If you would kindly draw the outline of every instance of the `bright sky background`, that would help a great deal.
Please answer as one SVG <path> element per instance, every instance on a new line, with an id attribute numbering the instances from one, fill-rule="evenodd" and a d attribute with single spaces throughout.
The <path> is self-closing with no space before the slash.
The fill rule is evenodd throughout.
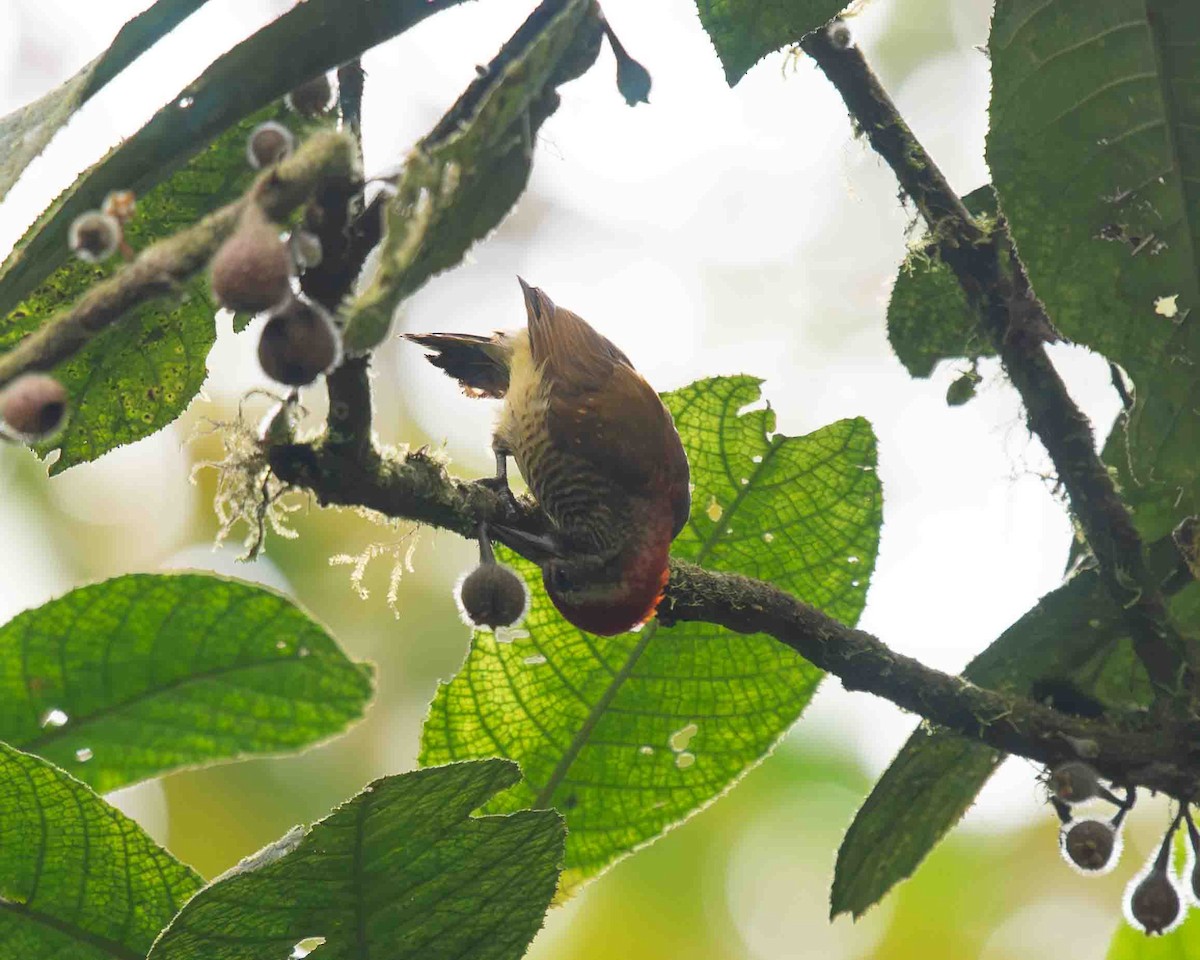
<path id="1" fill-rule="evenodd" d="M 885 342 L 884 311 L 911 215 L 898 204 L 895 179 L 863 142 L 853 140 L 841 101 L 812 64 L 772 55 L 730 91 L 689 0 L 605 0 L 605 11 L 628 50 L 654 73 L 651 105 L 628 109 L 614 88 L 611 52 L 583 78 L 563 88 L 563 106 L 542 130 L 529 191 L 514 216 L 457 271 L 426 286 L 402 310 L 397 329 L 483 332 L 524 322 L 516 273 L 581 314 L 624 349 L 655 387 L 666 390 L 706 375 L 741 372 L 759 375 L 784 433 L 803 433 L 840 417 L 865 415 L 879 436 L 885 502 L 882 550 L 862 624 L 898 650 L 955 671 L 1060 580 L 1071 532 L 1065 513 L 1041 475 L 1049 471 L 1042 448 L 1028 439 L 1015 395 L 989 365 L 978 397 L 963 408 L 947 408 L 944 392 L 961 368 L 943 366 L 931 381 L 911 381 Z M 917 134 L 961 193 L 983 184 L 988 78 L 984 44 L 991 5 L 983 0 L 873 0 L 851 26 Z M 130 134 L 221 51 L 289 5 L 265 0 L 210 0 L 204 9 L 107 89 L 62 133 L 0 208 L 0 250 L 6 249 L 58 190 L 120 136 Z M 527 14 L 532 0 L 489 0 L 445 12 L 367 56 L 366 161 L 368 172 L 391 166 L 434 121 Z M 0 115 L 47 90 L 99 52 L 146 0 L 0 0 Z M 178 432 L 168 431 L 49 485 L 73 510 L 134 517 L 178 502 L 186 470 Z M 401 400 L 428 435 L 445 440 L 459 470 L 488 471 L 490 412 L 421 360 L 419 351 L 392 344 L 378 363 L 382 396 Z M 891 705 L 828 682 L 802 719 L 803 736 L 829 737 L 880 770 L 915 725 Z M 17 504 L 0 502 L 0 528 L 12 549 L 0 550 L 0 619 L 75 585 Z M 981 825 L 1045 817 L 1028 764 L 1012 762 L 967 820 Z M 1104 363 L 1081 350 L 1059 347 L 1054 354 L 1080 403 L 1106 429 L 1118 406 Z M 264 383 L 250 351 L 224 336 L 209 363 L 218 371 L 206 391 L 219 400 Z M 127 546 L 129 569 L 154 569 L 174 551 L 171 521 Z M 210 555 L 190 551 L 186 563 L 213 563 Z"/>

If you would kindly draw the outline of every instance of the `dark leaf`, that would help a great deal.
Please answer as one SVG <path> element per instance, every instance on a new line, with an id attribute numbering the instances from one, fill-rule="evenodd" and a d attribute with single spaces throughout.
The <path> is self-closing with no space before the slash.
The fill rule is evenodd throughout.
<path id="1" fill-rule="evenodd" d="M 844 0 L 696 0 L 701 22 L 713 43 L 724 69 L 729 86 L 735 85 L 749 69 L 767 54 L 799 42 L 807 34 L 825 25 L 846 6 Z"/>
<path id="2" fill-rule="evenodd" d="M 132 821 L 95 795 L 87 786 L 45 761 L 0 742 L 0 960 L 41 960 L 48 957 L 75 960 L 143 960 L 158 933 L 202 884 L 200 877 L 157 845 Z"/>
<path id="3" fill-rule="evenodd" d="M 323 938 L 316 955 L 333 960 L 463 958 L 474 960 L 517 960 L 541 925 L 555 889 L 564 842 L 563 820 L 552 811 L 523 811 L 506 816 L 469 817 L 470 812 L 521 778 L 517 765 L 501 760 L 486 760 L 432 768 L 378 780 L 305 832 L 295 830 L 210 884 L 187 904 L 155 945 L 150 960 L 258 960 L 287 957 L 296 943 L 309 938 Z"/>

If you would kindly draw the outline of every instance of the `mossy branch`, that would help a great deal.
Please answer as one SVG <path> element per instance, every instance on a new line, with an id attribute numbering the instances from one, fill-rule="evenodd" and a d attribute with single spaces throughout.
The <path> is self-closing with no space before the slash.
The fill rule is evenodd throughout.
<path id="1" fill-rule="evenodd" d="M 950 730 L 1005 751 L 1050 765 L 1078 757 L 1082 748 L 1100 772 L 1116 783 L 1140 785 L 1178 797 L 1200 796 L 1200 759 L 1193 748 L 1198 731 L 1193 725 L 1167 726 L 1140 713 L 1109 720 L 1091 720 L 1064 714 L 1023 698 L 986 689 L 900 654 L 870 634 L 846 626 L 769 583 L 733 574 L 714 572 L 683 561 L 672 561 L 670 580 L 657 614 L 664 626 L 683 621 L 712 622 L 737 632 L 767 634 L 842 680 L 847 689 L 871 692 Z M 321 504 L 366 507 L 391 517 L 424 523 L 473 538 L 480 521 L 495 522 L 532 534 L 545 531 L 546 518 L 530 500 L 520 501 L 515 513 L 505 497 L 485 486 L 452 478 L 441 461 L 422 450 L 392 459 L 371 448 L 360 454 L 326 440 L 310 444 L 281 445 L 268 451 L 271 468 L 281 480 L 311 492 Z M 519 552 L 521 544 L 506 544 Z"/>
<path id="2" fill-rule="evenodd" d="M 241 198 L 211 213 L 197 223 L 145 249 L 134 260 L 112 276 L 90 288 L 77 302 L 61 311 L 0 358 L 0 386 L 25 372 L 50 370 L 82 349 L 89 341 L 143 303 L 178 293 L 184 281 L 203 269 L 226 238 L 234 231 L 246 203 L 258 203 L 270 219 L 281 222 L 293 210 L 310 199 L 319 187 L 329 181 L 349 182 L 356 177 L 357 154 L 353 141 L 342 133 L 324 132 L 308 138 L 294 154 L 262 174 Z"/>

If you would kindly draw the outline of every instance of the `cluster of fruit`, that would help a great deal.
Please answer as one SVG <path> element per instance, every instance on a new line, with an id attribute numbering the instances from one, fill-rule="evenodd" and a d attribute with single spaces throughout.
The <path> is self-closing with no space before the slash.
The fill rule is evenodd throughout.
<path id="1" fill-rule="evenodd" d="M 1061 819 L 1060 844 L 1065 860 L 1086 875 L 1104 875 L 1115 867 L 1121 852 L 1121 827 L 1136 798 L 1136 790 L 1131 788 L 1122 801 L 1103 785 L 1096 770 L 1082 761 L 1071 761 L 1054 768 L 1047 778 L 1050 800 Z M 1162 934 L 1172 931 L 1183 920 L 1185 896 L 1200 907 L 1200 836 L 1187 805 L 1183 804 L 1171 823 L 1154 858 L 1127 886 L 1125 902 L 1127 916 L 1137 928 L 1148 934 Z M 1187 883 L 1174 869 L 1174 839 L 1182 823 L 1187 825 L 1191 851 Z M 1075 818 L 1074 806 L 1098 799 L 1117 806 L 1116 814 L 1109 819 Z"/>
<path id="2" fill-rule="evenodd" d="M 339 363 L 341 356 L 341 338 L 333 317 L 320 305 L 293 290 L 293 275 L 320 263 L 321 247 L 318 237 L 301 229 L 292 231 L 286 242 L 252 195 L 246 201 L 237 228 L 214 256 L 211 266 L 213 292 L 219 305 L 238 313 L 271 313 L 260 339 L 258 353 L 263 370 L 273 380 L 292 387 L 306 386 Z M 68 392 L 55 378 L 43 373 L 27 373 L 16 378 L 0 392 L 0 438 L 31 445 L 52 441 L 63 426 L 69 410 Z M 68 243 L 73 254 L 88 263 L 99 263 L 120 251 L 129 260 L 134 255 L 124 238 L 124 227 L 137 208 L 132 191 L 111 192 L 100 209 L 82 213 L 69 228 Z M 266 122 L 253 129 L 247 143 L 247 159 L 255 169 L 268 168 L 288 157 L 294 148 L 294 135 L 282 123 Z M 332 106 L 333 90 L 328 76 L 322 75 L 289 93 L 286 104 L 296 113 L 310 117 L 326 112 Z"/>

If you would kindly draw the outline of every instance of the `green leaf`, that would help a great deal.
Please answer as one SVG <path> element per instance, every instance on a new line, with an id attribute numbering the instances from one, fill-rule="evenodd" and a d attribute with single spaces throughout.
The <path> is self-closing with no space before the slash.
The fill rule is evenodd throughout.
<path id="1" fill-rule="evenodd" d="M 913 734 L 881 777 L 850 826 L 839 852 L 831 898 L 832 914 L 851 912 L 856 918 L 881 899 L 898 882 L 911 875 L 925 857 L 966 812 L 1003 757 L 995 750 L 947 731 L 920 729 Z M 962 675 L 979 685 L 1025 696 L 1060 696 L 1065 685 L 1110 708 L 1131 709 L 1150 704 L 1153 694 L 1144 670 L 1133 650 L 1121 610 L 1116 609 L 1095 568 L 1081 571 L 1026 613 L 968 665 Z M 1183 630 L 1200 626 L 1200 586 L 1193 584 L 1171 599 L 1171 615 Z M 1165 578 L 1179 560 L 1168 538 L 1152 546 L 1149 565 L 1159 579 Z M 1059 709 L 1076 710 L 1074 703 L 1054 700 Z"/>
<path id="2" fill-rule="evenodd" d="M 524 811 L 506 816 L 469 817 L 470 812 L 521 777 L 515 764 L 494 759 L 439 767 L 380 779 L 302 835 L 297 830 L 235 868 L 195 896 L 168 927 L 150 953 L 151 960 L 254 960 L 287 956 L 291 946 L 306 938 L 324 938 L 317 955 L 334 960 L 347 958 L 511 960 L 519 958 L 538 929 L 555 890 L 564 843 L 563 821 L 554 811 Z"/>
<path id="3" fill-rule="evenodd" d="M 72 395 L 72 413 L 64 430 L 48 447 L 62 451 L 50 470 L 55 474 L 158 431 L 179 416 L 197 394 L 207 374 L 206 359 L 215 337 L 215 305 L 210 298 L 207 277 L 198 277 L 189 282 L 174 303 L 166 299 L 144 305 L 91 341 L 81 352 L 55 368 L 54 374 Z M 139 200 L 136 214 L 126 227 L 126 239 L 135 250 L 142 250 L 240 196 L 257 175 L 246 161 L 245 140 L 258 123 L 272 119 L 286 124 L 302 135 L 324 125 L 320 122 L 303 121 L 278 103 L 233 126 L 180 170 Z M 32 294 L 0 320 L 0 351 L 10 349 L 62 308 L 67 307 L 97 281 L 116 272 L 123 264 L 115 257 L 100 265 L 73 259 L 63 264 Z"/>
<path id="4" fill-rule="evenodd" d="M 524 190 L 529 175 L 537 132 L 559 103 L 556 87 L 580 75 L 596 60 L 602 32 L 599 10 L 591 0 L 544 0 L 435 127 L 410 153 L 395 183 L 396 192 L 385 208 L 385 231 L 378 267 L 369 286 L 360 294 L 346 312 L 344 344 L 349 353 L 363 353 L 384 341 L 399 303 L 436 274 L 457 264 L 473 244 L 494 230 Z"/>
<path id="5" fill-rule="evenodd" d="M 711 802 L 766 755 L 807 704 L 822 674 L 788 648 L 764 635 L 740 636 L 708 624 L 688 624 L 666 629 L 653 620 L 640 631 L 604 639 L 585 634 L 562 619 L 544 593 L 536 566 L 509 558 L 535 589 L 524 635 L 508 644 L 480 632 L 458 677 L 440 688 L 423 730 L 421 764 L 500 754 L 521 762 L 526 781 L 490 806 L 494 811 L 551 805 L 564 812 L 569 828 L 563 889 L 570 890 Z M 760 400 L 759 380 L 739 376 L 704 380 L 665 396 L 687 450 L 694 486 L 692 517 L 674 544 L 675 557 L 768 580 L 850 624 L 860 615 L 877 550 L 881 516 L 881 491 L 875 471 L 875 437 L 864 419 L 843 420 L 799 438 L 774 433 L 774 415 L 769 408 L 745 409 Z"/>
<path id="6" fill-rule="evenodd" d="M 928 378 L 940 360 L 960 358 L 973 360 L 994 354 L 994 349 L 980 328 L 979 319 L 971 309 L 953 271 L 938 257 L 936 244 L 926 237 L 909 253 L 901 267 L 892 290 L 887 316 L 889 342 L 898 357 L 913 378 Z M 975 217 L 994 217 L 996 213 L 995 196 L 987 185 L 964 196 L 963 202 Z"/>
<path id="7" fill-rule="evenodd" d="M 158 0 L 152 7 L 127 22 L 119 32 L 107 50 L 64 83 L 37 100 L 0 119 L 0 201 L 4 198 L 25 168 L 41 151 L 72 114 L 115 76 L 205 3 L 207 0 Z"/>
<path id="8" fill-rule="evenodd" d="M 807 34 L 821 27 L 838 14 L 847 5 L 843 0 L 696 0 L 700 20 L 716 49 L 730 86 L 735 85 L 753 65 L 769 53 L 797 43 Z"/>
<path id="9" fill-rule="evenodd" d="M 1200 79 L 1200 8 L 1191 0 L 1001 0 L 996 5 L 990 44 L 993 80 L 988 157 L 1000 203 L 1033 286 L 1057 327 L 1068 337 L 1098 351 L 1127 369 L 1137 388 L 1137 404 L 1129 426 L 1128 451 L 1115 451 L 1112 464 L 1127 456 L 1142 496 L 1163 504 L 1153 525 L 1137 516 L 1144 536 L 1153 540 L 1170 528 L 1161 518 L 1200 512 L 1199 462 L 1194 453 L 1200 446 L 1200 388 L 1195 365 L 1200 353 L 1200 111 L 1195 91 Z"/>
<path id="10" fill-rule="evenodd" d="M 1187 919 L 1179 928 L 1164 936 L 1150 937 L 1123 921 L 1119 926 L 1107 954 L 1107 960 L 1191 960 L 1200 954 L 1200 916 L 1194 910 L 1188 912 Z M 1185 900 L 1184 909 L 1188 906 Z"/>
<path id="11" fill-rule="evenodd" d="M 45 761 L 0 743 L 0 960 L 33 960 L 40 957 L 78 960 L 142 960 L 158 933 L 203 882 L 196 874 L 154 843 L 137 824 L 103 801 L 85 785 Z"/>
<path id="12" fill-rule="evenodd" d="M 387 4 L 374 0 L 306 0 L 228 51 L 178 94 L 133 136 L 126 139 L 70 186 L 32 226 L 0 269 L 0 313 L 12 310 L 68 258 L 66 239 L 69 224 L 80 214 L 96 206 L 110 190 L 130 189 L 142 196 L 233 124 L 277 100 L 296 86 L 355 57 L 363 51 L 401 33 L 432 14 L 457 4 L 461 0 L 396 0 Z"/>
<path id="13" fill-rule="evenodd" d="M 155 575 L 133 574 L 87 586 L 18 616 L 0 629 L 0 739 L 50 759 L 102 792 L 173 769 L 245 755 L 295 750 L 340 732 L 360 718 L 373 693 L 370 667 L 349 661 L 325 631 L 285 598 L 257 586 L 199 574 Z"/>

